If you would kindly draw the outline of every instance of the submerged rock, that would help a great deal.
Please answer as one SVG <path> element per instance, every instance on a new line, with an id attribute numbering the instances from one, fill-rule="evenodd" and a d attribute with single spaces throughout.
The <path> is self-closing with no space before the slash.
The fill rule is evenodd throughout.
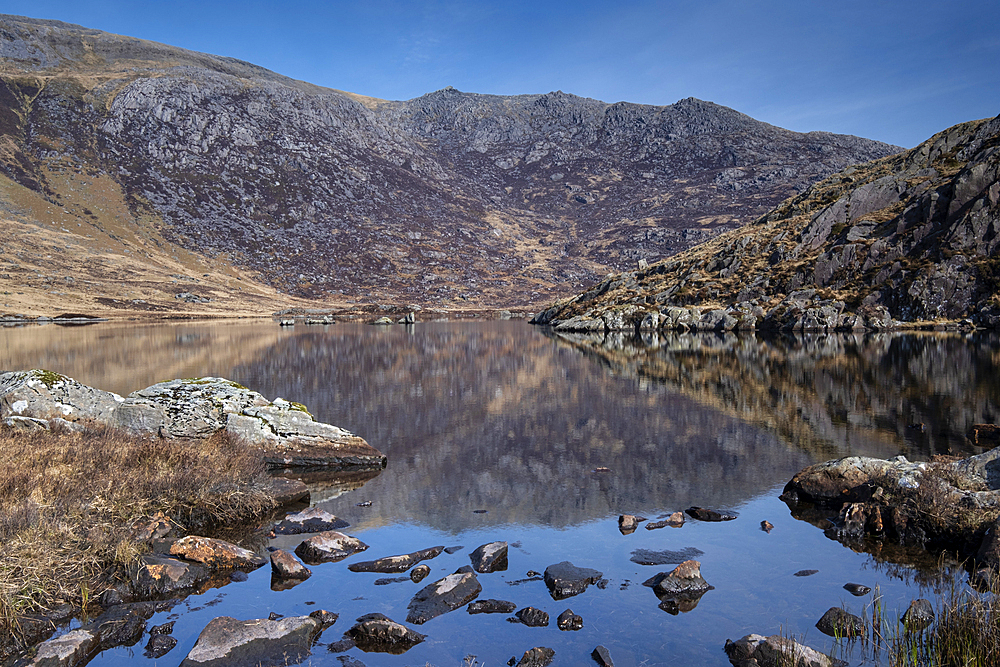
<path id="1" fill-rule="evenodd" d="M 408 606 L 407 622 L 420 625 L 435 617 L 461 607 L 477 597 L 482 588 L 474 572 L 465 572 L 449 575 L 421 589 L 411 600 Z"/>
<path id="2" fill-rule="evenodd" d="M 306 564 L 315 565 L 325 562 L 332 562 L 341 560 L 354 553 L 367 550 L 369 546 L 358 539 L 336 531 L 325 531 L 306 539 L 296 547 L 295 552 Z"/>
<path id="3" fill-rule="evenodd" d="M 201 632 L 196 643 L 182 663 L 180 667 L 219 667 L 244 664 L 262 667 L 275 667 L 300 663 L 311 654 L 312 643 L 321 630 L 321 622 L 308 616 L 288 617 L 275 620 L 259 619 L 242 621 L 226 616 L 213 619 Z"/>
<path id="4" fill-rule="evenodd" d="M 505 571 L 508 566 L 508 542 L 498 541 L 482 545 L 474 550 L 470 555 L 473 568 L 476 572 L 483 573 L 489 573 L 497 571 Z"/>
<path id="5" fill-rule="evenodd" d="M 685 561 L 695 558 L 704 554 L 701 550 L 693 547 L 689 547 L 684 549 L 675 551 L 670 550 L 656 551 L 645 549 L 637 549 L 633 551 L 630 560 L 641 565 L 652 565 L 679 564 Z"/>
<path id="6" fill-rule="evenodd" d="M 444 549 L 443 545 L 417 551 L 409 554 L 386 557 L 370 561 L 361 561 L 350 564 L 347 569 L 354 572 L 402 573 L 409 569 L 421 561 L 436 558 Z"/>
<path id="7" fill-rule="evenodd" d="M 176 646 L 177 641 L 174 637 L 164 634 L 151 634 L 143 653 L 145 657 L 152 659 L 157 659 L 162 657 Z"/>
<path id="8" fill-rule="evenodd" d="M 553 599 L 560 600 L 577 595 L 585 591 L 590 584 L 595 583 L 603 577 L 603 573 L 594 569 L 577 567 L 567 560 L 563 562 L 548 566 L 544 573 L 544 579 Z"/>
<path id="9" fill-rule="evenodd" d="M 377 652 L 395 654 L 401 654 L 425 640 L 426 636 L 393 621 L 380 613 L 371 613 L 358 618 L 356 624 L 349 629 L 346 634 L 354 643 L 357 647 L 366 652 Z"/>

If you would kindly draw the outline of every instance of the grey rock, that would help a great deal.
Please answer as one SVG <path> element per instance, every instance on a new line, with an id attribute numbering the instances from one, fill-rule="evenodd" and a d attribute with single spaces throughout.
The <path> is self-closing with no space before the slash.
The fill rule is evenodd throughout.
<path id="1" fill-rule="evenodd" d="M 919 630 L 924 628 L 931 624 L 935 619 L 935 615 L 932 604 L 929 600 L 923 599 L 912 600 L 909 606 L 900 619 L 900 621 L 908 630 Z"/>
<path id="2" fill-rule="evenodd" d="M 476 572 L 483 573 L 489 573 L 499 571 L 505 571 L 508 566 L 508 542 L 498 541 L 482 545 L 473 551 L 470 555 L 473 568 Z"/>
<path id="3" fill-rule="evenodd" d="M 307 564 L 315 565 L 325 562 L 332 562 L 341 560 L 352 554 L 369 549 L 368 545 L 355 538 L 336 531 L 326 531 L 313 535 L 302 542 L 295 548 L 295 553 Z"/>
<path id="4" fill-rule="evenodd" d="M 426 636 L 404 626 L 378 613 L 371 613 L 358 618 L 356 624 L 345 633 L 362 650 L 366 652 L 378 652 L 396 654 L 401 654 L 425 640 Z"/>
<path id="5" fill-rule="evenodd" d="M 838 607 L 832 607 L 820 618 L 815 627 L 828 636 L 839 638 L 852 638 L 859 637 L 865 634 L 865 623 L 863 619 Z"/>
<path id="6" fill-rule="evenodd" d="M 47 420 L 58 418 L 71 422 L 86 421 L 105 423 L 111 420 L 124 399 L 116 394 L 89 387 L 63 375 L 45 370 L 36 369 L 25 371 L 0 372 L 0 419 L 17 418 L 29 418 L 39 420 Z"/>
<path id="7" fill-rule="evenodd" d="M 408 606 L 407 622 L 419 625 L 442 614 L 455 610 L 475 599 L 483 589 L 474 572 L 466 572 L 449 575 L 421 589 L 411 600 Z"/>
<path id="8" fill-rule="evenodd" d="M 202 630 L 195 645 L 181 663 L 181 667 L 221 667 L 225 665 L 251 664 L 263 667 L 275 667 L 299 663 L 310 655 L 312 643 L 320 631 L 320 622 L 308 616 L 300 616 L 275 619 L 258 619 L 242 621 L 229 617 L 216 617 Z"/>
<path id="9" fill-rule="evenodd" d="M 371 561 L 360 561 L 352 563 L 347 567 L 351 572 L 358 572 L 400 573 L 406 571 L 421 561 L 435 558 L 443 552 L 444 546 L 437 546 L 403 555 L 391 556 Z"/>
<path id="10" fill-rule="evenodd" d="M 579 568 L 567 560 L 560 563 L 548 566 L 544 573 L 544 579 L 553 599 L 560 600 L 583 593 L 590 584 L 595 583 L 603 576 L 602 572 L 588 568 Z"/>
<path id="11" fill-rule="evenodd" d="M 307 579 L 312 575 L 311 571 L 296 559 L 292 553 L 285 550 L 278 549 L 270 554 L 270 561 L 272 569 L 272 576 L 279 579 L 292 579 L 303 580 Z"/>
<path id="12" fill-rule="evenodd" d="M 598 645 L 592 652 L 591 656 L 596 663 L 601 667 L 614 667 L 614 663 L 609 650 L 602 645 Z"/>
<path id="13" fill-rule="evenodd" d="M 349 523 L 317 507 L 311 507 L 296 513 L 289 514 L 272 529 L 276 535 L 290 535 L 314 533 L 339 529 L 350 526 Z"/>
<path id="14" fill-rule="evenodd" d="M 144 656 L 150 659 L 159 659 L 165 655 L 176 646 L 178 640 L 173 637 L 165 634 L 151 634 L 144 650 Z"/>
<path id="15" fill-rule="evenodd" d="M 38 646 L 34 656 L 27 664 L 33 667 L 74 667 L 84 661 L 98 646 L 98 640 L 91 631 L 80 628 L 43 642 Z"/>
<path id="16" fill-rule="evenodd" d="M 781 667 L 785 665 L 793 665 L 797 667 L 847 667 L 847 663 L 827 656 L 790 638 L 777 635 L 766 637 L 755 634 L 749 634 L 736 641 L 727 640 L 724 648 L 731 663 L 736 667 L 741 667 L 753 665 L 760 667 Z"/>

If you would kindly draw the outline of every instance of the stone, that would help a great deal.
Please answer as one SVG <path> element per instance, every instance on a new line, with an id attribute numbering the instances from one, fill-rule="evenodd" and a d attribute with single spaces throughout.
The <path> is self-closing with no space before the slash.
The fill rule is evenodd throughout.
<path id="1" fill-rule="evenodd" d="M 856 638 L 865 634 L 865 623 L 863 619 L 838 607 L 831 607 L 816 624 L 817 628 L 826 635 L 837 638 Z"/>
<path id="2" fill-rule="evenodd" d="M 144 542 L 154 539 L 161 539 L 167 536 L 173 530 L 173 525 L 167 516 L 161 511 L 146 520 L 137 521 L 133 526 L 131 530 L 131 536 L 135 541 Z"/>
<path id="3" fill-rule="evenodd" d="M 124 400 L 120 395 L 92 388 L 63 375 L 42 369 L 6 372 L 0 373 L 0 419 L 22 417 L 46 421 L 56 417 L 71 422 L 109 423 Z"/>
<path id="4" fill-rule="evenodd" d="M 376 325 L 390 325 L 394 324 L 393 319 L 387 316 L 382 316 L 370 323 Z"/>
<path id="5" fill-rule="evenodd" d="M 847 667 L 848 663 L 831 658 L 790 638 L 777 635 L 766 637 L 756 634 L 749 634 L 736 641 L 727 640 L 724 649 L 733 667 L 782 667 L 786 665 L 797 667 Z"/>
<path id="6" fill-rule="evenodd" d="M 146 621 L 156 612 L 156 606 L 148 602 L 138 602 L 118 605 L 107 610 L 84 628 L 92 632 L 101 648 L 106 649 L 122 645 L 131 646 L 140 640 L 146 629 Z"/>
<path id="7" fill-rule="evenodd" d="M 270 477 L 267 481 L 268 488 L 267 490 L 278 506 L 284 506 L 299 502 L 307 504 L 310 500 L 310 491 L 308 486 L 300 480 L 275 477 Z"/>
<path id="8" fill-rule="evenodd" d="M 401 654 L 425 640 L 426 636 L 416 632 L 394 621 L 379 613 L 371 613 L 358 618 L 355 625 L 347 631 L 346 636 L 350 638 L 358 648 L 366 652 L 375 652 L 395 654 Z"/>
<path id="9" fill-rule="evenodd" d="M 371 561 L 361 561 L 350 564 L 347 569 L 354 572 L 402 573 L 406 571 L 421 561 L 435 558 L 443 552 L 444 546 L 437 546 L 403 555 L 391 556 Z"/>
<path id="10" fill-rule="evenodd" d="M 476 600 L 468 605 L 468 614 L 476 614 L 485 613 L 489 614 L 498 613 L 510 613 L 514 612 L 516 608 L 516 604 L 508 601 L 494 599 Z"/>
<path id="11" fill-rule="evenodd" d="M 97 638 L 88 630 L 81 628 L 47 640 L 39 644 L 33 658 L 27 664 L 33 667 L 74 667 L 79 664 L 83 664 L 88 656 L 97 648 L 98 644 Z"/>
<path id="12" fill-rule="evenodd" d="M 454 610 L 475 599 L 482 589 L 475 573 L 470 572 L 449 575 L 423 588 L 414 595 L 408 606 L 407 622 L 420 625 L 435 617 Z"/>
<path id="13" fill-rule="evenodd" d="M 544 573 L 544 579 L 553 599 L 559 600 L 574 596 L 584 592 L 589 585 L 596 582 L 603 577 L 603 573 L 594 569 L 577 567 L 567 560 L 547 567 Z"/>
<path id="14" fill-rule="evenodd" d="M 769 533 L 773 530 L 774 526 L 770 522 L 766 520 L 762 520 L 760 526 L 762 531 Z"/>
<path id="15" fill-rule="evenodd" d="M 699 562 L 695 560 L 688 560 L 679 564 L 671 571 L 658 574 L 644 582 L 643 585 L 650 586 L 659 597 L 689 593 L 704 592 L 712 588 L 701 575 Z"/>
<path id="16" fill-rule="evenodd" d="M 473 569 L 477 572 L 482 573 L 489 573 L 499 571 L 506 571 L 508 566 L 508 542 L 498 541 L 482 545 L 473 551 L 470 555 Z"/>
<path id="17" fill-rule="evenodd" d="M 214 569 L 254 569 L 264 565 L 267 561 L 261 556 L 223 540 L 198 536 L 186 536 L 173 543 L 170 548 L 171 555 L 200 563 Z"/>
<path id="18" fill-rule="evenodd" d="M 308 534 L 339 529 L 350 526 L 349 523 L 317 507 L 311 507 L 299 512 L 287 515 L 282 521 L 275 525 L 273 531 L 275 535 L 285 535 Z"/>
<path id="19" fill-rule="evenodd" d="M 592 652 L 591 656 L 596 663 L 601 667 L 615 667 L 609 650 L 602 645 L 598 645 Z"/>
<path id="20" fill-rule="evenodd" d="M 308 616 L 287 617 L 275 620 L 259 619 L 243 621 L 224 616 L 213 619 L 201 632 L 194 646 L 182 662 L 180 667 L 219 667 L 244 664 L 262 667 L 275 667 L 299 663 L 311 654 L 311 646 L 320 631 L 320 622 Z"/>
<path id="21" fill-rule="evenodd" d="M 646 520 L 634 515 L 625 514 L 627 515 L 620 515 L 618 521 L 619 531 L 624 535 L 630 534 L 636 530 L 640 522 Z"/>
<path id="22" fill-rule="evenodd" d="M 660 521 L 652 522 L 646 524 L 646 530 L 652 530 L 667 527 L 682 527 L 685 522 L 684 512 L 678 511 L 673 513 L 665 519 Z"/>
<path id="23" fill-rule="evenodd" d="M 340 615 L 323 609 L 312 611 L 308 616 L 318 621 L 320 625 L 320 630 L 321 632 L 335 624 Z"/>
<path id="24" fill-rule="evenodd" d="M 1000 520 L 992 523 L 987 529 L 976 555 L 975 561 L 982 566 L 986 566 L 1000 571 Z"/>
<path id="25" fill-rule="evenodd" d="M 797 473 L 784 487 L 782 497 L 787 500 L 800 500 L 831 505 L 837 505 L 847 502 L 867 501 L 871 496 L 875 481 L 894 480 L 897 484 L 906 480 L 920 480 L 927 465 L 911 463 L 901 456 L 888 460 L 854 456 L 828 461 L 810 466 Z"/>
<path id="26" fill-rule="evenodd" d="M 158 659 L 162 657 L 176 646 L 177 641 L 174 637 L 164 634 L 151 634 L 144 650 L 144 656 L 150 659 Z"/>
<path id="27" fill-rule="evenodd" d="M 295 549 L 295 553 L 306 564 L 315 565 L 325 562 L 333 562 L 341 560 L 355 553 L 369 549 L 368 545 L 358 539 L 336 531 L 326 531 L 314 535 L 300 543 Z"/>
<path id="28" fill-rule="evenodd" d="M 791 576 L 800 577 L 806 577 L 811 576 L 816 574 L 820 571 L 816 569 L 804 569 L 796 572 Z"/>
<path id="29" fill-rule="evenodd" d="M 546 667 L 551 664 L 555 654 L 553 649 L 545 647 L 535 647 L 525 652 L 520 660 L 517 662 L 516 667 Z"/>
<path id="30" fill-rule="evenodd" d="M 549 623 L 549 613 L 530 606 L 518 610 L 515 615 L 516 619 L 526 626 L 533 627 L 546 627 Z"/>
<path id="31" fill-rule="evenodd" d="M 853 583 L 845 584 L 843 588 L 849 592 L 856 597 L 860 597 L 866 595 L 871 592 L 871 588 L 860 584 Z"/>
<path id="32" fill-rule="evenodd" d="M 679 564 L 697 557 L 703 555 L 704 552 L 694 547 L 689 547 L 684 549 L 675 551 L 669 550 L 656 551 L 645 549 L 637 549 L 632 552 L 631 561 L 641 565 L 652 565 Z"/>
<path id="33" fill-rule="evenodd" d="M 280 549 L 270 553 L 270 561 L 272 569 L 272 576 L 279 579 L 289 579 L 304 580 L 309 578 L 312 574 L 311 570 L 304 566 L 291 552 Z"/>
<path id="34" fill-rule="evenodd" d="M 557 625 L 560 630 L 567 631 L 575 631 L 581 629 L 583 626 L 583 620 L 582 616 L 574 614 L 571 609 L 565 609 L 557 618 Z"/>
<path id="35" fill-rule="evenodd" d="M 410 571 L 409 576 L 414 583 L 418 583 L 428 576 L 430 573 L 430 567 L 424 564 L 415 567 Z"/>
<path id="36" fill-rule="evenodd" d="M 908 630 L 920 630 L 925 628 L 934 621 L 935 615 L 932 603 L 926 599 L 917 599 L 912 601 L 909 606 L 900 619 L 900 621 Z"/>
<path id="37" fill-rule="evenodd" d="M 190 589 L 198 587 L 211 578 L 212 574 L 210 569 L 204 566 L 157 554 L 144 554 L 140 559 L 132 583 L 138 597 L 149 598 L 168 596 Z"/>
<path id="38" fill-rule="evenodd" d="M 736 513 L 698 507 L 692 507 L 685 510 L 688 515 L 701 521 L 710 522 L 715 522 L 728 521 L 736 519 L 738 515 Z"/>

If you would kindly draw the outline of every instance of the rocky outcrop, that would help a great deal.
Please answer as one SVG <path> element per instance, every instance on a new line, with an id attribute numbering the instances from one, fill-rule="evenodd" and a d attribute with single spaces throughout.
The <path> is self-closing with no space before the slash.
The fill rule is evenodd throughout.
<path id="1" fill-rule="evenodd" d="M 917 321 L 994 328 L 1000 324 L 1000 284 L 997 255 L 1000 239 L 1000 117 L 996 118 L 953 126 L 908 152 L 849 168 L 814 185 L 743 228 L 725 234 L 669 259 L 607 278 L 585 292 L 552 305 L 531 320 L 564 331 L 653 331 L 659 329 L 726 331 L 746 330 L 815 331 L 886 330 Z"/>
<path id="2" fill-rule="evenodd" d="M 385 467 L 385 457 L 361 438 L 335 426 L 317 422 L 304 406 L 279 398 L 269 402 L 260 394 L 223 378 L 212 377 L 168 381 L 134 392 L 125 397 L 91 388 L 63 375 L 37 369 L 33 370 L 0 373 L 0 421 L 25 418 L 44 421 L 44 428 L 57 424 L 65 428 L 81 428 L 86 425 L 111 427 L 168 438 L 203 439 L 220 432 L 262 448 L 267 463 L 277 466 Z"/>
<path id="3" fill-rule="evenodd" d="M 59 218 L 102 225 L 105 201 L 52 175 L 68 164 L 81 165 L 109 185 L 100 192 L 121 192 L 116 203 L 167 247 L 233 259 L 248 275 L 300 296 L 381 294 L 386 300 L 438 302 L 462 297 L 499 302 L 530 300 L 532 292 L 563 293 L 565 284 L 596 280 L 607 272 L 665 256 L 753 219 L 784 198 L 853 163 L 891 154 L 899 148 L 851 136 L 792 132 L 757 121 L 726 107 L 691 98 L 666 106 L 602 102 L 556 91 L 537 95 L 497 96 L 461 92 L 449 87 L 408 101 L 375 100 L 295 81 L 250 64 L 51 21 L 0 16 L 4 70 L 0 85 L 6 109 L 0 119 L 4 150 L 0 158 L 0 173 L 32 192 L 69 202 Z M 211 298 L 174 286 L 163 302 Z"/>
<path id="4" fill-rule="evenodd" d="M 270 667 L 298 664 L 311 654 L 312 643 L 321 630 L 321 622 L 309 616 L 280 618 L 276 620 L 260 619 L 242 621 L 229 617 L 216 617 L 201 632 L 195 645 L 181 663 L 181 667 L 221 667 L 230 665 L 249 664 Z"/>

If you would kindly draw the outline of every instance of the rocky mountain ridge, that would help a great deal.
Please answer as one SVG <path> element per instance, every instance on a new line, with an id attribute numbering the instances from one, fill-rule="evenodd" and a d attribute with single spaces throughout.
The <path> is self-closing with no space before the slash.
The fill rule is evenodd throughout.
<path id="1" fill-rule="evenodd" d="M 245 280 L 311 299 L 375 299 L 432 304 L 467 301 L 497 305 L 538 302 L 642 261 L 668 256 L 749 221 L 811 183 L 851 164 L 895 153 L 899 148 L 846 135 L 789 132 L 712 103 L 689 99 L 663 107 L 624 103 L 608 104 L 559 92 L 509 97 L 464 93 L 448 88 L 405 102 L 378 100 L 295 81 L 250 64 L 56 22 L 5 16 L 0 17 L 0 181 L 13 195 L 1 198 L 8 217 L 115 231 L 132 255 L 171 259 L 190 253 Z"/>
<path id="2" fill-rule="evenodd" d="M 553 325 L 558 330 L 689 329 L 712 330 L 752 329 L 817 330 L 886 329 L 913 323 L 961 322 L 994 328 L 1000 324 L 1000 259 L 1000 116 L 958 125 L 940 133 L 910 151 L 846 169 L 814 185 L 743 228 L 723 234 L 698 247 L 642 269 L 613 276 L 577 296 L 556 303 L 535 318 L 536 323 Z"/>

